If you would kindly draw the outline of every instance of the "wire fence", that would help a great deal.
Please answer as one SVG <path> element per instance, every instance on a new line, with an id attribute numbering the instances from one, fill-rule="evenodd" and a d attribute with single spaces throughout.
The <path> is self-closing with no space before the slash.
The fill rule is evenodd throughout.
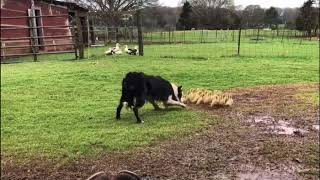
<path id="1" fill-rule="evenodd" d="M 168 28 L 165 30 L 150 30 L 143 32 L 146 56 L 154 56 L 168 58 L 180 57 L 185 58 L 189 57 L 203 59 L 213 57 L 236 56 L 236 55 L 254 57 L 264 56 L 271 57 L 277 56 L 286 57 L 319 57 L 319 30 L 314 36 L 310 37 L 304 32 L 295 30 L 281 29 L 277 30 L 265 29 L 209 30 L 205 29 L 197 30 L 186 30 L 178 31 L 173 28 Z M 136 27 L 95 27 L 91 29 L 91 47 L 102 46 L 106 48 L 115 46 L 116 41 L 122 45 L 137 43 L 137 31 Z"/>
<path id="2" fill-rule="evenodd" d="M 295 30 L 281 29 L 277 30 L 263 29 L 249 29 L 217 30 L 199 29 L 201 30 L 183 30 L 179 31 L 174 28 L 166 28 L 165 30 L 161 29 L 145 29 L 143 36 L 145 56 L 151 57 L 172 58 L 189 58 L 203 60 L 213 58 L 234 56 L 255 57 L 289 57 L 306 58 L 319 57 L 319 30 L 314 36 L 310 37 L 304 32 Z M 133 26 L 121 27 L 89 26 L 82 29 L 83 33 L 88 35 L 83 43 L 86 46 L 85 57 L 90 58 L 101 57 L 105 56 L 104 52 L 110 48 L 115 46 L 117 42 L 123 50 L 125 44 L 132 48 L 138 44 L 138 36 L 137 27 Z M 75 56 L 63 55 L 71 59 Z M 52 56 L 52 59 L 61 58 L 57 56 Z M 36 51 L 38 56 L 42 53 Z M 69 51 L 74 53 L 74 50 Z"/>

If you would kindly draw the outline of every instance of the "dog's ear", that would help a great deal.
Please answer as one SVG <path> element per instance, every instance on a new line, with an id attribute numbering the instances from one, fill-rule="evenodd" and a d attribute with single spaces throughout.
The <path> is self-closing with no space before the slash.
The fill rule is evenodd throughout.
<path id="1" fill-rule="evenodd" d="M 181 90 L 182 88 L 182 86 L 179 86 L 178 89 Z"/>

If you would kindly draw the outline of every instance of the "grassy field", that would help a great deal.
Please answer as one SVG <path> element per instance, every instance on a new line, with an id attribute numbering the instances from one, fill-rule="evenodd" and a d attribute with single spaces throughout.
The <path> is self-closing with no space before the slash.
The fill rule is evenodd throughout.
<path id="1" fill-rule="evenodd" d="M 145 123 L 141 125 L 136 124 L 133 113 L 124 110 L 121 122 L 115 120 L 115 111 L 120 95 L 122 77 L 129 71 L 142 71 L 146 73 L 160 75 L 169 80 L 183 86 L 185 89 L 201 87 L 224 90 L 236 87 L 245 87 L 270 84 L 283 84 L 303 82 L 318 82 L 319 66 L 317 54 L 308 56 L 301 51 L 292 57 L 285 57 L 274 55 L 259 56 L 255 58 L 248 56 L 238 57 L 234 56 L 216 57 L 209 44 L 195 44 L 191 45 L 150 45 L 145 47 L 146 55 L 143 57 L 122 55 L 115 57 L 103 57 L 103 48 L 96 48 L 89 51 L 89 59 L 78 61 L 72 61 L 73 54 L 41 56 L 38 63 L 29 62 L 31 57 L 23 58 L 27 62 L 14 64 L 2 64 L 1 73 L 1 155 L 26 159 L 39 156 L 55 158 L 75 158 L 83 155 L 87 156 L 94 155 L 107 151 L 131 149 L 136 146 L 146 145 L 159 140 L 188 133 L 204 126 L 208 123 L 207 115 L 178 108 L 173 109 L 169 112 L 154 112 L 149 104 L 141 110 Z M 226 44 L 221 44 L 218 48 L 227 48 Z M 317 49 L 317 45 L 310 44 L 311 48 Z M 260 45 L 261 51 L 268 47 Z M 196 47 L 199 51 L 191 51 Z M 212 48 L 218 46 L 213 43 Z M 168 53 L 164 53 L 167 49 Z"/>

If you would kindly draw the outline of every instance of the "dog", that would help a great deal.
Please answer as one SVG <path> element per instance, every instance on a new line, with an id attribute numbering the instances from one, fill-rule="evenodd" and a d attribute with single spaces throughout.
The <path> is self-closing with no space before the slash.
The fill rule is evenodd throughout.
<path id="1" fill-rule="evenodd" d="M 153 106 L 156 111 L 160 109 L 156 102 L 157 101 L 162 101 L 166 109 L 169 106 L 179 106 L 184 108 L 187 106 L 181 102 L 182 92 L 182 86 L 177 86 L 173 84 L 159 76 L 155 76 L 147 75 L 142 72 L 128 72 L 122 82 L 122 93 L 119 104 L 116 111 L 116 119 L 119 120 L 121 111 L 124 105 L 126 105 L 133 110 L 138 124 L 143 122 L 139 116 L 138 109 L 144 105 L 146 101 L 150 102 Z"/>

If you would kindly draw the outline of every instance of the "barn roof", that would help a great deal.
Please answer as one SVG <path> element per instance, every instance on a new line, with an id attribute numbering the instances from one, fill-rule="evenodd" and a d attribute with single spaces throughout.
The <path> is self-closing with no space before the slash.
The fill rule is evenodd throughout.
<path id="1" fill-rule="evenodd" d="M 71 2 L 62 1 L 60 0 L 61 1 L 55 0 L 39 0 L 37 1 L 42 1 L 53 4 L 64 6 L 68 7 L 70 9 L 78 10 L 86 12 L 90 11 L 88 9 L 84 7 L 79 5 L 79 4 Z"/>

